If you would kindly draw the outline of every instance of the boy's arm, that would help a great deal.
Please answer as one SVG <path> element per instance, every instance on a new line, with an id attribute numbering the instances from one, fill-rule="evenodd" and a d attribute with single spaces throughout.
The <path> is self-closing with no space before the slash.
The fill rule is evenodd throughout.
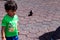
<path id="1" fill-rule="evenodd" d="M 4 37 L 5 39 L 5 27 L 2 26 L 1 31 L 2 40 Z"/>
<path id="2" fill-rule="evenodd" d="M 18 34 L 20 34 L 20 32 L 19 21 L 17 27 L 18 25 L 17 29 L 18 27 Z"/>
<path id="3" fill-rule="evenodd" d="M 6 17 L 4 15 L 4 19 L 3 17 L 1 25 L 2 26 L 1 29 L 1 34 L 2 40 L 6 40 L 5 35 L 5 29 L 7 21 L 6 23 Z"/>
<path id="4" fill-rule="evenodd" d="M 20 29 L 18 27 L 18 35 L 20 35 Z"/>

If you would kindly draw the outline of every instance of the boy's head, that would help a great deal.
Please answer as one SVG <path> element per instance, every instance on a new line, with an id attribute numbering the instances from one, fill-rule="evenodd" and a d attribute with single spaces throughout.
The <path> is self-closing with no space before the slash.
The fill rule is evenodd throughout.
<path id="1" fill-rule="evenodd" d="M 15 13 L 17 9 L 17 5 L 15 1 L 7 1 L 4 6 L 6 11 L 8 14 L 8 15 L 12 16 L 16 14 Z"/>

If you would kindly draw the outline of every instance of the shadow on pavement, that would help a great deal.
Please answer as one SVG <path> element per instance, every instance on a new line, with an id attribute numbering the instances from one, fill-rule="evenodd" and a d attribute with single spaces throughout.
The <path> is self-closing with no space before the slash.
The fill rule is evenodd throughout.
<path id="1" fill-rule="evenodd" d="M 41 36 L 39 36 L 39 40 L 56 40 L 60 39 L 60 26 L 54 31 L 46 33 Z"/>

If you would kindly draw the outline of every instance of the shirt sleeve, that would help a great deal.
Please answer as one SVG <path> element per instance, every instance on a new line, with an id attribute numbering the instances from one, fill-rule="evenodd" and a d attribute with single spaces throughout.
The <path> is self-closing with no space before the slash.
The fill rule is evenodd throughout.
<path id="1" fill-rule="evenodd" d="M 16 18 L 18 22 L 19 20 L 19 18 L 16 14 Z"/>
<path id="2" fill-rule="evenodd" d="M 19 17 L 17 17 L 18 22 L 19 21 Z"/>
<path id="3" fill-rule="evenodd" d="M 6 21 L 4 17 L 2 20 L 1 26 L 6 27 Z"/>

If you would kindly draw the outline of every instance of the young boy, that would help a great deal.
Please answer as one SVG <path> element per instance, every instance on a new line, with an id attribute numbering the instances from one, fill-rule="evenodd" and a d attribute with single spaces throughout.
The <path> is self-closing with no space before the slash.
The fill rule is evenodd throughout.
<path id="1" fill-rule="evenodd" d="M 1 30 L 2 40 L 18 40 L 18 28 L 17 28 L 18 16 L 15 14 L 17 9 L 17 3 L 16 5 L 15 1 L 7 1 L 4 6 L 7 13 L 4 17 L 2 21 L 2 29 Z"/>

